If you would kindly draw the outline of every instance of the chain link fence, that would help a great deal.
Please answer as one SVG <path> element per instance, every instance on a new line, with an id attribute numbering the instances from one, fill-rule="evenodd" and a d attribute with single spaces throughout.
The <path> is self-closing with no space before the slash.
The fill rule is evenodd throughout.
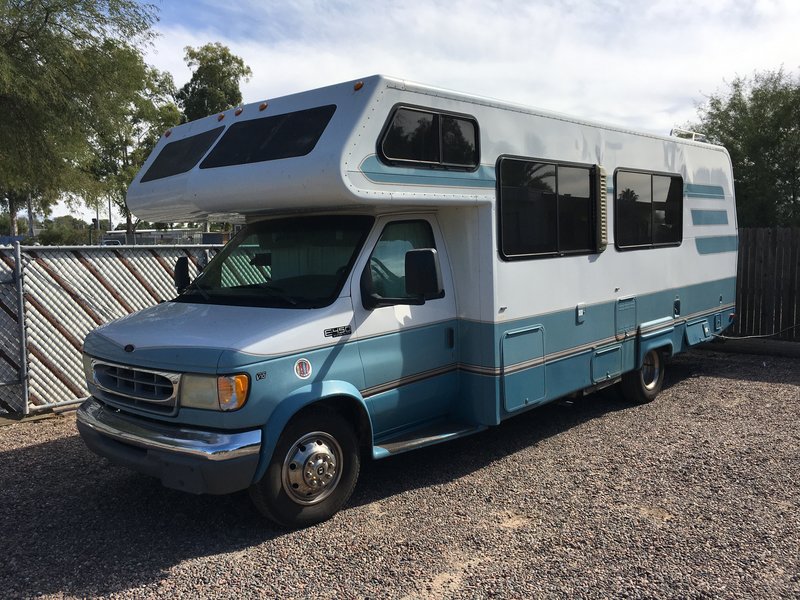
<path id="1" fill-rule="evenodd" d="M 17 244 L 13 247 L 0 247 L 0 414 L 25 415 L 78 402 L 88 394 L 83 379 L 81 353 L 84 336 L 97 326 L 176 296 L 173 279 L 175 263 L 179 257 L 188 256 L 191 278 L 221 246 L 182 246 L 21 247 Z"/>

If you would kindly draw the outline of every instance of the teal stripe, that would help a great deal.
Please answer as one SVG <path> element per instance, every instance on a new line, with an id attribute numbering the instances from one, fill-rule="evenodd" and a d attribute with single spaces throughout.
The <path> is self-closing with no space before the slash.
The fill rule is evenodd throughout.
<path id="1" fill-rule="evenodd" d="M 723 210 L 707 210 L 691 209 L 693 225 L 728 225 L 728 220 L 727 211 Z"/>
<path id="2" fill-rule="evenodd" d="M 389 166 L 382 163 L 376 156 L 372 155 L 363 161 L 360 168 L 364 175 L 373 182 L 382 183 L 428 186 L 495 188 L 495 167 L 481 165 L 476 172 L 443 171 L 421 168 Z"/>
<path id="3" fill-rule="evenodd" d="M 704 185 L 687 183 L 685 185 L 684 192 L 687 197 L 724 200 L 725 196 L 723 188 L 720 186 Z"/>
<path id="4" fill-rule="evenodd" d="M 499 354 L 491 349 L 499 349 L 504 335 L 510 330 L 518 330 L 540 325 L 544 330 L 545 344 L 545 354 L 557 353 L 614 336 L 617 327 L 616 300 L 612 300 L 585 306 L 584 323 L 576 323 L 575 308 L 532 316 L 501 323 L 482 322 L 465 319 L 459 319 L 459 363 L 463 364 L 497 368 L 501 366 Z M 735 302 L 736 281 L 734 277 L 721 279 L 637 296 L 635 304 L 634 326 L 672 315 L 676 296 L 680 298 L 682 316 L 697 313 L 712 309 L 716 306 Z"/>
<path id="5" fill-rule="evenodd" d="M 723 236 L 701 237 L 695 239 L 696 248 L 700 254 L 708 254 L 730 252 L 734 252 L 738 250 L 738 236 L 732 235 L 730 236 Z"/>

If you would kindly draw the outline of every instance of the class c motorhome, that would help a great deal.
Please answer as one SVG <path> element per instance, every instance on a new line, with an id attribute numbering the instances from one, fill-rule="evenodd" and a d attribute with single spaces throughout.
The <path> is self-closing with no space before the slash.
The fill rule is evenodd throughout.
<path id="1" fill-rule="evenodd" d="M 261 513 L 282 526 L 304 526 L 331 517 L 350 497 L 363 457 L 378 458 L 475 433 L 557 398 L 619 383 L 623 396 L 636 403 L 651 401 L 662 386 L 666 359 L 722 332 L 733 317 L 738 236 L 730 160 L 724 148 L 697 141 L 636 132 L 381 76 L 375 76 L 224 111 L 167 131 L 129 188 L 128 205 L 137 216 L 156 221 L 194 221 L 234 212 L 247 223 L 176 298 L 100 327 L 86 337 L 84 363 L 90 394 L 78 412 L 78 427 L 87 445 L 97 453 L 188 492 L 220 494 L 249 488 Z"/>

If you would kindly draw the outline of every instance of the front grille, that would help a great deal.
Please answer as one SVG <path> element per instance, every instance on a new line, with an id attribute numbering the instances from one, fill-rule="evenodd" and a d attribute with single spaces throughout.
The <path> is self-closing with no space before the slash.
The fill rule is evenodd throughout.
<path id="1" fill-rule="evenodd" d="M 122 365 L 93 361 L 92 368 L 94 383 L 98 386 L 102 399 L 112 403 L 160 414 L 173 414 L 177 409 L 177 392 L 180 374 L 153 371 Z"/>

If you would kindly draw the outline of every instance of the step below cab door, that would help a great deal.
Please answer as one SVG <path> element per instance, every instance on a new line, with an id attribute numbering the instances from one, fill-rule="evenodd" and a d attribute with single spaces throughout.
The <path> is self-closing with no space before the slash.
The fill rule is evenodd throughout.
<path id="1" fill-rule="evenodd" d="M 362 391 L 370 411 L 376 439 L 444 416 L 450 411 L 457 391 L 456 304 L 448 256 L 434 215 L 380 217 L 355 268 L 351 289 L 359 349 L 365 376 L 365 387 Z M 405 252 L 425 248 L 435 248 L 442 276 L 443 293 L 438 297 L 426 299 L 423 304 L 411 304 L 405 285 Z"/>

